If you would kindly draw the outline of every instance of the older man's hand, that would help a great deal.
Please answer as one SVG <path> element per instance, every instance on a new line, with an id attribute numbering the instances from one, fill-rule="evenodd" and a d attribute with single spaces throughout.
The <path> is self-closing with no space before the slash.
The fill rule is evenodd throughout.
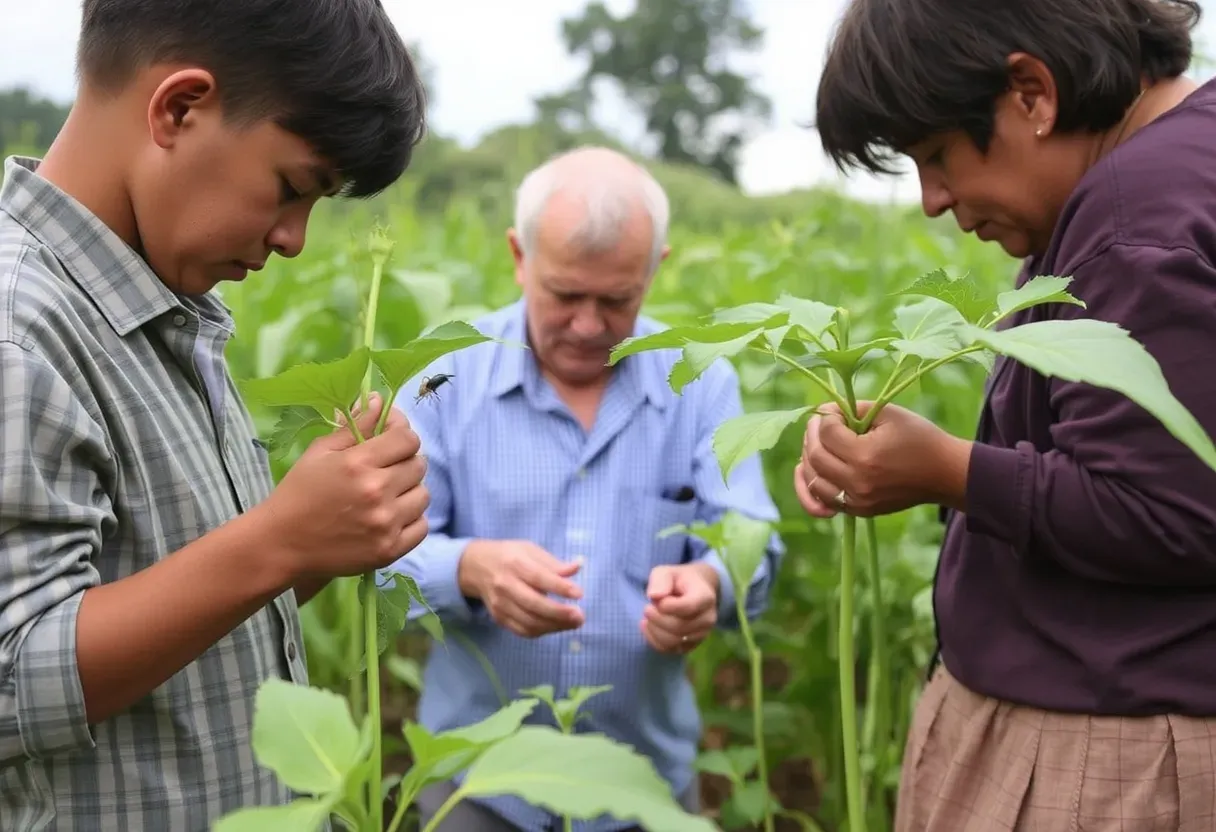
<path id="1" fill-rule="evenodd" d="M 685 653 L 693 649 L 705 639 L 717 624 L 717 613 L 719 584 L 717 572 L 709 565 L 697 563 L 674 566 L 659 566 L 652 570 L 646 592 L 651 602 L 646 608 L 640 626 L 645 639 L 657 651 L 669 654 Z"/>
<path id="2" fill-rule="evenodd" d="M 549 599 L 548 594 L 574 600 L 582 597 L 582 588 L 568 579 L 580 569 L 580 562 L 562 562 L 528 540 L 475 540 L 469 544 L 458 565 L 457 578 L 462 593 L 467 597 L 481 599 L 496 624 L 524 638 L 535 638 L 555 632 L 579 628 L 584 622 L 584 614 L 577 606 Z"/>

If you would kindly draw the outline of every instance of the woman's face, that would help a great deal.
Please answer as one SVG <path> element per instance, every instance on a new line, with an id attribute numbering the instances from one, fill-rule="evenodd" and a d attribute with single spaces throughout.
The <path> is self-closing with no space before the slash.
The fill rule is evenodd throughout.
<path id="1" fill-rule="evenodd" d="M 963 231 L 975 234 L 980 240 L 996 242 L 1011 256 L 1021 258 L 1045 251 L 1061 207 L 1084 171 L 1085 148 L 1080 144 L 1058 136 L 1049 141 L 1051 116 L 1042 101 L 1028 102 L 1020 93 L 1010 92 L 996 103 L 993 135 L 986 153 L 982 153 L 966 133 L 958 130 L 933 136 L 906 150 L 916 165 L 921 186 L 923 211 L 932 218 L 950 211 Z"/>

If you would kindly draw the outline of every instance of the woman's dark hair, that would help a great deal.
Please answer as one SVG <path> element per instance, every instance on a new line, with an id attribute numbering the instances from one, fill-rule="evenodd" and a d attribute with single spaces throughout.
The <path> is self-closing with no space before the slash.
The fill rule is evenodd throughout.
<path id="1" fill-rule="evenodd" d="M 816 124 L 824 150 L 839 168 L 858 166 L 876 173 L 892 172 L 891 157 L 932 135 L 949 130 L 964 130 L 984 153 L 992 135 L 994 101 L 1009 88 L 1007 58 L 1022 51 L 1041 60 L 1053 74 L 1059 97 L 1058 130 L 1100 131 L 1116 124 L 1139 93 L 1142 76 L 1154 81 L 1181 75 L 1191 63 L 1192 49 L 1191 31 L 1202 15 L 1198 3 L 1191 0 L 852 0 L 830 44 L 818 92 Z"/>
<path id="2" fill-rule="evenodd" d="M 190 62 L 214 74 L 227 119 L 244 125 L 268 118 L 308 142 L 344 178 L 344 196 L 366 197 L 382 191 L 401 176 L 424 133 L 425 92 L 409 53 L 379 0 L 84 0 L 78 59 L 79 79 L 95 90 L 118 93 L 140 69 L 158 62 Z"/>

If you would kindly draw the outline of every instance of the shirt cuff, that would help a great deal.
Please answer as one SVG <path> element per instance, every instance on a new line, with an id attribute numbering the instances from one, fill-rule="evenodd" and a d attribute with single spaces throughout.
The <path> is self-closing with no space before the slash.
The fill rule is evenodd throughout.
<path id="1" fill-rule="evenodd" d="M 965 510 L 967 531 L 996 538 L 1021 548 L 1028 534 L 1033 464 L 1029 454 L 1018 448 L 999 448 L 976 441 L 972 446 L 967 482 Z"/>
<path id="2" fill-rule="evenodd" d="M 458 571 L 460 560 L 472 538 L 451 538 L 432 535 L 420 546 L 383 571 L 382 585 L 391 580 L 391 574 L 400 573 L 414 578 L 428 608 L 442 619 L 465 621 L 488 619 L 488 612 L 480 601 L 465 597 L 459 588 Z M 416 618 L 425 613 L 425 608 L 415 607 L 411 611 L 410 618 Z"/>
<path id="3" fill-rule="evenodd" d="M 27 758 L 38 759 L 66 752 L 95 748 L 95 739 L 88 723 L 84 696 L 76 659 L 76 639 L 78 611 L 84 592 L 78 592 L 47 612 L 30 628 L 17 651 L 14 668 L 5 692 L 13 707 L 0 707 L 0 738 L 20 737 L 21 751 Z M 10 758 L 10 750 L 6 748 L 0 757 Z"/>

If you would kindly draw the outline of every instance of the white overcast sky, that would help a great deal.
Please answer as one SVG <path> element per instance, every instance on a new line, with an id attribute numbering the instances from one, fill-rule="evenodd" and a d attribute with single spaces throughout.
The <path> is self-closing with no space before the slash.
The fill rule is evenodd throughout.
<path id="1" fill-rule="evenodd" d="M 533 97 L 566 86 L 580 72 L 580 63 L 566 54 L 560 39 L 560 19 L 582 10 L 586 0 L 524 0 L 510 3 L 497 0 L 382 0 L 406 40 L 417 41 L 436 70 L 435 102 L 429 117 L 436 130 L 468 144 L 499 125 L 531 117 Z M 813 131 L 802 126 L 813 116 L 815 91 L 826 42 L 845 4 L 844 0 L 749 0 L 754 19 L 766 31 L 762 50 L 737 65 L 756 76 L 758 87 L 773 100 L 773 122 L 746 147 L 740 172 L 741 184 L 750 193 L 769 193 L 825 181 L 837 182 L 853 194 L 870 199 L 918 199 L 916 184 L 910 177 L 874 179 L 855 174 L 843 183 L 824 159 Z M 73 53 L 80 15 L 80 0 L 41 0 L 35 3 L 2 0 L 6 38 L 0 53 L 0 88 L 20 83 L 55 99 L 69 100 L 74 92 Z M 602 112 L 629 137 L 635 129 L 621 104 L 610 102 Z M 1208 16 L 1201 25 L 1199 35 L 1205 42 L 1216 42 L 1216 19 Z M 633 0 L 608 0 L 607 5 L 616 13 L 631 9 Z"/>

